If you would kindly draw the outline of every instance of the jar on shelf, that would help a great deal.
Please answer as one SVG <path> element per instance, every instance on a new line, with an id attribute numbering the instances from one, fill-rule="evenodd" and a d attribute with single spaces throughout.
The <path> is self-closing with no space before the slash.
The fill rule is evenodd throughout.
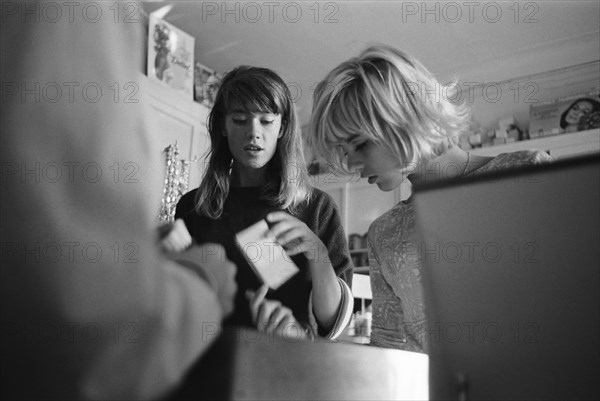
<path id="1" fill-rule="evenodd" d="M 349 249 L 352 250 L 358 250 L 363 248 L 363 236 L 355 233 L 349 235 Z"/>

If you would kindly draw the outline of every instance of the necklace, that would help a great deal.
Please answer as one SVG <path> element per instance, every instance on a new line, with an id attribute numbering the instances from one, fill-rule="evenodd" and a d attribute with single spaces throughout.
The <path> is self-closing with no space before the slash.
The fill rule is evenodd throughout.
<path id="1" fill-rule="evenodd" d="M 470 159 L 470 153 L 467 152 L 467 162 L 466 160 L 465 166 L 461 175 L 462 176 L 464 176 L 466 174 Z"/>

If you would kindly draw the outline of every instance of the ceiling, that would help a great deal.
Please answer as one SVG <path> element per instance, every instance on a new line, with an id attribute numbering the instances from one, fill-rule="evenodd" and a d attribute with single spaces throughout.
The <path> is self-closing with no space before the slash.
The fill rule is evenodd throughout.
<path id="1" fill-rule="evenodd" d="M 146 12 L 169 10 L 164 19 L 195 37 L 195 59 L 218 72 L 225 72 L 240 64 L 269 67 L 280 74 L 293 91 L 302 125 L 308 121 L 312 104 L 312 93 L 316 84 L 331 69 L 341 62 L 354 56 L 369 43 L 386 43 L 408 52 L 417 58 L 444 82 L 457 77 L 462 81 L 484 82 L 512 78 L 600 59 L 600 2 L 594 1 L 480 2 L 333 1 L 327 2 L 304 1 L 290 2 L 267 1 L 245 2 L 200 2 L 196 1 L 146 2 L 143 6 Z"/>

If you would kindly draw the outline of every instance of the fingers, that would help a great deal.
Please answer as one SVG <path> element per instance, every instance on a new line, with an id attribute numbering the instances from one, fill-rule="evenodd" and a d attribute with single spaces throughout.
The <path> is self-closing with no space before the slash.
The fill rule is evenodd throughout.
<path id="1" fill-rule="evenodd" d="M 274 223 L 291 218 L 295 218 L 294 217 L 287 213 L 282 211 L 275 211 L 277 212 L 272 212 L 267 215 L 266 218 L 269 223 Z"/>
<path id="2" fill-rule="evenodd" d="M 281 324 L 282 324 L 284 320 L 289 320 L 292 314 L 291 310 L 287 308 L 280 304 L 274 308 L 272 312 L 268 318 L 264 331 L 270 334 L 276 332 Z"/>
<path id="3" fill-rule="evenodd" d="M 187 229 L 183 220 L 177 219 L 170 227 L 170 231 L 162 238 L 161 242 L 162 248 L 168 252 L 180 252 L 188 248 L 192 243 L 192 238 Z"/>
<path id="4" fill-rule="evenodd" d="M 293 315 L 291 314 L 285 317 L 278 326 L 274 334 L 293 340 L 304 339 L 308 338 L 307 334 L 303 326 L 294 319 Z"/>
<path id="5" fill-rule="evenodd" d="M 269 230 L 270 232 L 282 246 L 286 247 L 295 242 L 299 243 L 307 241 L 314 241 L 318 239 L 314 233 L 308 228 L 305 223 L 290 215 L 284 212 L 274 212 L 267 215 L 267 220 L 272 223 L 272 224 Z"/>
<path id="6" fill-rule="evenodd" d="M 298 243 L 299 242 L 295 242 L 292 244 L 287 246 L 286 248 L 286 252 L 289 256 L 293 256 L 298 254 L 305 253 L 309 254 L 315 253 L 313 249 L 308 245 L 304 242 Z M 313 257 L 309 257 L 310 260 Z"/>
<path id="7" fill-rule="evenodd" d="M 266 220 L 270 223 L 269 232 L 276 237 L 280 236 L 282 233 L 300 225 L 304 225 L 303 222 L 288 214 L 284 212 L 275 212 L 267 214 Z"/>
<path id="8" fill-rule="evenodd" d="M 282 334 L 285 330 L 285 325 L 295 321 L 291 310 L 283 305 L 278 301 L 271 301 L 267 300 L 260 305 L 256 324 L 259 331 L 271 334 L 275 333 Z"/>
<path id="9" fill-rule="evenodd" d="M 186 249 L 186 245 L 180 241 L 169 236 L 166 237 L 166 238 L 161 241 L 161 245 L 164 250 L 168 252 L 180 252 Z"/>
<path id="10" fill-rule="evenodd" d="M 174 227 L 171 233 L 175 235 L 178 243 L 184 249 L 188 247 L 192 244 L 192 238 L 183 220 L 178 218 L 174 223 Z"/>
<path id="11" fill-rule="evenodd" d="M 269 230 L 276 239 L 285 249 L 288 255 L 292 256 L 303 253 L 311 260 L 317 260 L 319 254 L 327 255 L 327 249 L 321 240 L 305 223 L 290 215 L 284 212 L 274 212 L 267 215 L 267 220 L 272 224 Z"/>
<path id="12" fill-rule="evenodd" d="M 277 309 L 277 314 L 272 314 L 272 319 L 267 327 L 265 331 L 270 334 L 274 334 L 278 336 L 294 340 L 303 339 L 307 339 L 308 337 L 304 327 L 295 319 L 291 310 L 282 306 Z"/>
<path id="13" fill-rule="evenodd" d="M 263 286 L 257 292 L 247 291 L 246 294 L 250 301 L 250 307 L 252 312 L 254 323 L 259 331 L 271 334 L 275 334 L 281 336 L 291 336 L 295 338 L 306 338 L 301 325 L 295 320 L 292 310 L 281 304 L 281 302 L 274 300 L 265 299 L 266 291 L 269 287 Z"/>
<path id="14" fill-rule="evenodd" d="M 166 252 L 179 252 L 179 248 L 173 241 L 168 238 L 164 238 L 160 243 L 162 249 Z"/>
<path id="15" fill-rule="evenodd" d="M 259 314 L 261 305 L 262 305 L 269 288 L 267 284 L 263 284 L 256 292 L 250 290 L 246 291 L 246 296 L 250 302 L 250 310 L 252 314 L 253 323 L 256 324 Z"/>
<path id="16" fill-rule="evenodd" d="M 285 336 L 287 335 L 290 327 L 296 323 L 296 322 L 290 310 L 290 313 L 282 317 L 282 318 L 279 324 L 278 324 L 276 332 L 278 335 Z"/>
<path id="17" fill-rule="evenodd" d="M 311 239 L 311 235 L 308 234 L 304 228 L 300 227 L 295 227 L 291 229 L 278 236 L 276 236 L 277 242 L 284 246 L 288 251 L 288 248 L 293 251 L 294 245 L 298 245 Z"/>
<path id="18" fill-rule="evenodd" d="M 237 284 L 235 280 L 235 276 L 237 268 L 235 264 L 228 260 L 222 264 L 224 280 L 219 283 L 219 287 L 218 296 L 220 300 L 223 310 L 225 316 L 229 315 L 233 311 L 234 307 L 234 303 L 235 295 L 237 291 Z"/>
<path id="19" fill-rule="evenodd" d="M 277 305 L 276 301 L 266 301 L 261 303 L 258 307 L 258 311 L 255 323 L 258 330 L 264 332 L 268 324 L 269 319 L 271 312 Z"/>

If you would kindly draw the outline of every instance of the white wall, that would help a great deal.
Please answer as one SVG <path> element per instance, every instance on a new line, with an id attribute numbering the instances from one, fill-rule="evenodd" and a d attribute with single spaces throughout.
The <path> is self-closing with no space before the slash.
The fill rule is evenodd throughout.
<path id="1" fill-rule="evenodd" d="M 590 91 L 600 88 L 600 34 L 595 32 L 588 35 L 583 35 L 533 47 L 519 53 L 494 57 L 482 63 L 478 63 L 464 69 L 443 74 L 439 78 L 444 84 L 457 78 L 463 94 L 462 98 L 471 104 L 474 117 L 485 127 L 496 128 L 498 120 L 506 116 L 514 115 L 522 128 L 528 128 L 530 104 Z M 469 99 L 470 94 L 474 95 L 473 100 Z M 472 82 L 479 85 L 468 84 Z"/>

